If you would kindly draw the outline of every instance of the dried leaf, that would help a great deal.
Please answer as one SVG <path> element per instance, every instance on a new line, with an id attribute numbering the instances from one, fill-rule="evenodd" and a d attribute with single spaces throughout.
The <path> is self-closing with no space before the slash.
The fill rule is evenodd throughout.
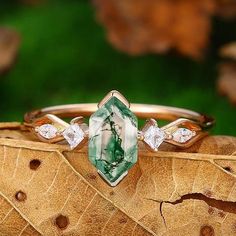
<path id="1" fill-rule="evenodd" d="M 9 224 L 15 226 L 15 230 L 19 228 L 24 232 L 22 224 L 33 233 L 27 235 L 36 235 L 40 233 L 44 235 L 170 235 L 202 235 L 206 232 L 210 232 L 214 235 L 234 235 L 236 231 L 236 138 L 230 137 L 210 137 L 206 138 L 187 150 L 189 153 L 180 152 L 162 151 L 155 153 L 147 152 L 140 144 L 139 161 L 130 171 L 127 177 L 115 188 L 110 187 L 100 178 L 95 169 L 88 161 L 86 147 L 81 150 L 69 151 L 65 146 L 55 145 L 29 141 L 32 136 L 23 130 L 19 124 L 18 130 L 0 130 L 0 171 L 1 175 L 0 182 L 0 191 L 2 195 L 2 201 L 9 204 L 2 204 L 0 213 L 4 211 L 5 219 L 0 225 L 0 235 L 12 235 L 5 223 L 7 219 Z M 13 214 L 17 215 L 13 220 L 9 217 Z M 20 196 L 15 194 L 21 190 Z M 3 138 L 6 134 L 10 139 Z M 171 149 L 168 144 L 165 149 Z M 33 160 L 39 160 L 32 165 Z"/>
<path id="2" fill-rule="evenodd" d="M 231 103 L 236 104 L 236 63 L 225 63 L 220 66 L 220 68 L 219 77 L 217 86 L 218 88 L 219 93 L 228 97 L 231 102 Z"/>
<path id="3" fill-rule="evenodd" d="M 217 15 L 218 15 L 227 19 L 231 19 L 236 17 L 236 1 L 234 0 L 216 0 L 217 6 L 217 10 L 216 8 Z"/>
<path id="4" fill-rule="evenodd" d="M 236 42 L 232 42 L 230 43 L 229 43 L 224 46 L 220 49 L 220 54 L 222 57 L 229 58 L 236 60 Z"/>
<path id="5" fill-rule="evenodd" d="M 106 28 L 109 41 L 117 48 L 130 54 L 135 55 L 153 52 L 156 53 L 164 53 L 172 49 L 176 50 L 185 55 L 195 58 L 201 57 L 204 50 L 208 43 L 208 38 L 211 26 L 210 25 L 210 18 L 214 12 L 215 6 L 215 0 L 209 0 L 192 1 L 186 0 L 166 0 L 162 1 L 140 0 L 121 0 L 117 1 L 101 0 L 94 0 L 97 7 L 97 14 L 99 19 Z"/>
<path id="6" fill-rule="evenodd" d="M 19 47 L 20 42 L 20 38 L 19 34 L 12 30 L 4 28 L 0 28 L 0 73 L 5 71 L 9 69 L 11 67 L 15 60 Z"/>
<path id="7" fill-rule="evenodd" d="M 17 131 L 9 131 L 8 137 L 11 139 L 0 139 L 0 189 L 2 197 L 1 201 L 11 203 L 6 206 L 2 205 L 2 220 L 0 224 L 0 234 L 3 235 L 27 235 L 26 231 L 30 225 L 32 231 L 29 235 L 53 235 L 57 234 L 70 235 L 108 235 L 117 235 L 122 232 L 131 233 L 138 235 L 151 235 L 147 229 L 126 214 L 105 197 L 85 180 L 84 177 L 77 173 L 61 153 L 61 146 L 52 146 L 41 143 L 34 143 L 16 139 L 12 139 L 15 134 L 18 139 L 20 135 L 16 135 Z M 28 139 L 26 134 L 22 139 Z M 105 225 L 108 221 L 113 223 Z M 38 163 L 36 168 L 34 162 Z M 9 229 L 10 224 L 13 228 Z M 22 217 L 18 217 L 19 213 Z M 11 132 L 15 133 L 12 136 Z"/>

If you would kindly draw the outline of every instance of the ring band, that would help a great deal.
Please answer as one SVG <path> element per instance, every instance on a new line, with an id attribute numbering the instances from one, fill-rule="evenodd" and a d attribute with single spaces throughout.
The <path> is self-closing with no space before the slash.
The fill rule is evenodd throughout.
<path id="1" fill-rule="evenodd" d="M 137 141 L 142 140 L 150 150 L 157 151 L 160 145 L 165 142 L 184 148 L 188 147 L 200 139 L 208 134 L 205 130 L 211 127 L 214 123 L 214 119 L 205 115 L 186 109 L 165 106 L 141 104 L 131 104 L 117 91 L 111 91 L 98 105 L 93 103 L 85 104 L 78 104 L 55 106 L 33 111 L 25 114 L 24 118 L 25 126 L 42 141 L 52 143 L 63 142 L 67 141 L 72 149 L 77 147 L 81 147 L 89 139 L 89 159 L 98 170 L 99 174 L 112 186 L 116 186 L 123 178 L 127 174 L 129 169 L 137 162 Z M 149 118 L 141 131 L 138 130 L 138 124 L 137 118 Z M 170 123 L 160 128 L 155 119 L 162 120 L 171 121 Z M 83 117 L 90 117 L 89 126 L 84 122 Z M 62 118 L 73 118 L 70 123 L 65 122 Z"/>
<path id="2" fill-rule="evenodd" d="M 155 118 L 153 119 L 172 121 L 180 118 L 184 118 L 192 120 L 198 123 L 201 127 L 206 128 L 210 128 L 215 123 L 214 119 L 205 115 L 189 110 L 181 108 L 177 108 L 173 107 L 156 105 L 144 104 L 130 104 L 130 109 L 137 117 L 142 118 Z M 24 121 L 29 124 L 33 122 L 34 120 L 47 114 L 53 114 L 63 118 L 82 116 L 87 117 L 97 111 L 98 105 L 94 103 L 87 103 L 83 104 L 77 104 L 65 105 L 53 106 L 30 112 L 25 114 Z"/>

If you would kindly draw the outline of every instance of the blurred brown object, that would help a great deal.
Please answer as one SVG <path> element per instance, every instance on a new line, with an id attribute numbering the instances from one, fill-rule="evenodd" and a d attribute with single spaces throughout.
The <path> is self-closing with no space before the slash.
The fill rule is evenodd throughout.
<path id="1" fill-rule="evenodd" d="M 117 1 L 103 0 L 95 0 L 95 4 L 97 8 L 97 13 L 99 20 L 106 26 L 109 41 L 117 48 L 132 55 L 137 55 L 147 53 L 165 53 L 170 50 L 173 49 L 184 55 L 198 59 L 203 55 L 203 52 L 208 43 L 209 34 L 211 29 L 211 16 L 215 13 L 216 5 L 215 7 L 216 0 L 161 0 L 157 1 L 151 0 L 121 0 Z"/>
<path id="2" fill-rule="evenodd" d="M 230 43 L 229 43 L 224 46 L 220 49 L 220 55 L 225 58 L 228 58 L 236 60 L 236 42 L 232 42 Z"/>
<path id="3" fill-rule="evenodd" d="M 227 96 L 232 103 L 236 105 L 236 62 L 227 62 L 220 65 L 220 73 L 218 83 L 218 90 L 220 94 Z"/>
<path id="4" fill-rule="evenodd" d="M 0 73 L 2 73 L 9 69 L 11 67 L 15 60 L 16 56 L 18 52 L 20 42 L 20 38 L 19 34 L 12 30 L 4 28 L 0 28 Z"/>
<path id="5" fill-rule="evenodd" d="M 217 83 L 219 93 L 228 97 L 231 102 L 236 105 L 236 42 L 232 42 L 225 45 L 221 48 L 219 52 L 221 57 L 232 60 L 229 62 L 225 62 L 220 65 L 219 72 L 219 76 L 218 85 Z"/>
<path id="6" fill-rule="evenodd" d="M 227 19 L 229 19 L 236 18 L 236 0 L 216 0 L 217 4 L 217 8 L 216 11 L 217 15 L 218 15 Z"/>

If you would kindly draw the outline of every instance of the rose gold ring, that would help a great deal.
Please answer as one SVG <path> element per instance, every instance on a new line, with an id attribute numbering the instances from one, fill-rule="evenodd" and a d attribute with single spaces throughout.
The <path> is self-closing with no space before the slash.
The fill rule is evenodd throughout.
<path id="1" fill-rule="evenodd" d="M 137 104 L 130 104 L 123 95 L 116 91 L 110 91 L 98 105 L 94 103 L 65 105 L 49 107 L 27 113 L 24 115 L 25 126 L 42 141 L 52 143 L 68 143 L 72 149 L 82 147 L 88 140 L 89 150 L 89 160 L 95 165 L 102 176 L 110 185 L 114 186 L 123 178 L 125 173 L 137 160 L 138 139 L 143 141 L 150 151 L 158 151 L 159 146 L 164 142 L 184 148 L 190 147 L 193 144 L 208 134 L 207 129 L 211 127 L 214 123 L 214 119 L 205 115 L 186 109 L 157 105 Z M 142 129 L 138 131 L 138 121 L 136 117 L 148 119 Z M 162 120 L 171 122 L 159 128 L 156 120 Z M 88 126 L 84 121 L 84 117 L 90 117 Z M 63 118 L 73 118 L 70 123 L 66 122 Z"/>

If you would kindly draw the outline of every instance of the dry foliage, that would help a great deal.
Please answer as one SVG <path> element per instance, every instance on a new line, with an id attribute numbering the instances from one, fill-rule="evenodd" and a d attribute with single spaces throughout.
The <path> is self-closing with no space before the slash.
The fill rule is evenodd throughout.
<path id="1" fill-rule="evenodd" d="M 7 70 L 11 67 L 15 60 L 16 56 L 18 52 L 20 42 L 20 38 L 19 34 L 12 30 L 4 28 L 0 28 L 0 73 L 1 73 Z"/>
<path id="2" fill-rule="evenodd" d="M 236 60 L 236 42 L 232 42 L 230 43 L 229 43 L 223 46 L 220 50 L 220 56 L 224 57 L 225 58 Z"/>
<path id="3" fill-rule="evenodd" d="M 204 50 L 207 45 L 211 26 L 211 17 L 215 11 L 215 0 L 176 0 L 162 0 L 158 1 L 148 0 L 121 0 L 117 1 L 103 0 L 95 0 L 99 19 L 106 27 L 109 40 L 117 48 L 130 54 L 134 55 L 152 52 L 157 53 L 164 53 L 172 49 L 176 50 L 185 55 L 195 58 L 201 57 Z"/>
<path id="4" fill-rule="evenodd" d="M 216 3 L 217 9 L 216 8 L 217 15 L 218 15 L 227 19 L 235 18 L 236 16 L 236 1 L 234 0 L 216 0 L 217 5 Z"/>
<path id="5" fill-rule="evenodd" d="M 236 138 L 230 137 L 208 137 L 198 143 L 188 150 L 189 153 L 177 152 L 170 146 L 164 146 L 162 150 L 154 154 L 146 151 L 141 144 L 139 155 L 139 161 L 131 170 L 126 178 L 115 188 L 110 187 L 100 178 L 95 169 L 89 162 L 87 156 L 87 148 L 76 151 L 70 151 L 61 145 L 50 145 L 38 142 L 17 123 L 0 124 L 0 203 L 0 235 L 128 235 L 185 235 L 197 236 L 202 235 L 236 235 Z"/>
<path id="6" fill-rule="evenodd" d="M 97 15 L 100 21 L 106 28 L 109 41 L 117 48 L 132 55 L 148 53 L 165 53 L 170 50 L 175 50 L 184 55 L 197 59 L 201 58 L 208 44 L 212 17 L 216 15 L 224 18 L 231 19 L 236 17 L 236 0 L 161 0 L 157 1 L 149 0 L 121 0 L 117 1 L 103 0 L 94 0 L 97 10 Z"/>
<path id="7" fill-rule="evenodd" d="M 232 43 L 227 44 L 220 49 L 220 55 L 225 58 L 233 61 L 222 63 L 219 68 L 219 77 L 217 86 L 218 88 L 219 93 L 228 97 L 231 102 L 232 103 L 236 105 L 236 55 L 236 42 L 232 42 Z"/>
<path id="8" fill-rule="evenodd" d="M 224 63 L 220 65 L 220 70 L 219 77 L 217 85 L 219 93 L 228 97 L 231 103 L 236 105 L 236 63 L 232 63 Z"/>

